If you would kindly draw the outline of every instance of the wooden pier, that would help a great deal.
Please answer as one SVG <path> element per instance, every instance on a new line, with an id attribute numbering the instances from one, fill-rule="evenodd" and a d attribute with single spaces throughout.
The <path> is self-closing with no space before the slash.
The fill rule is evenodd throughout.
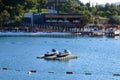
<path id="1" fill-rule="evenodd" d="M 59 60 L 64 60 L 73 59 L 77 59 L 79 57 L 76 55 L 67 55 L 69 56 L 61 57 L 57 57 L 54 59 Z"/>

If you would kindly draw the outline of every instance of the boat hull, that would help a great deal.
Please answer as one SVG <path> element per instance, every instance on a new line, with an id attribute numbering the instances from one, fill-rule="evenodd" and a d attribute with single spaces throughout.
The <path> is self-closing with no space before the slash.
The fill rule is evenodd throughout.
<path id="1" fill-rule="evenodd" d="M 55 56 L 57 55 L 51 56 L 47 56 L 47 57 L 43 55 L 41 56 L 39 56 L 36 58 L 41 59 L 54 60 L 62 60 L 75 59 L 79 57 L 76 55 L 69 55 L 71 54 L 65 56 L 59 57 Z"/>
<path id="2" fill-rule="evenodd" d="M 56 55 L 56 53 L 52 53 L 50 54 L 46 54 L 44 55 L 45 57 L 54 56 Z"/>
<path id="3" fill-rule="evenodd" d="M 70 55 L 68 54 L 61 54 L 59 55 L 58 53 L 57 57 L 64 57 Z"/>

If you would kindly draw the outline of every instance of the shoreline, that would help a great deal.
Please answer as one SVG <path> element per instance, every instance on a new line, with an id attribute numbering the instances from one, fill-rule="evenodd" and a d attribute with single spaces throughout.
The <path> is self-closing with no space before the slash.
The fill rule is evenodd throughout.
<path id="1" fill-rule="evenodd" d="M 73 33 L 63 32 L 0 32 L 0 36 L 32 36 L 37 35 L 35 36 L 40 35 L 69 35 Z"/>
<path id="2" fill-rule="evenodd" d="M 5 32 L 0 32 L 0 36 L 52 36 L 50 35 L 59 36 L 71 35 L 75 35 L 79 36 L 77 35 L 81 36 L 79 35 L 83 36 L 96 37 L 104 37 L 102 36 L 110 37 L 114 37 L 119 36 L 120 38 L 120 34 L 116 35 L 112 33 L 112 34 L 99 33 L 89 32 L 73 33 L 69 32 L 13 32 L 7 31 Z"/>

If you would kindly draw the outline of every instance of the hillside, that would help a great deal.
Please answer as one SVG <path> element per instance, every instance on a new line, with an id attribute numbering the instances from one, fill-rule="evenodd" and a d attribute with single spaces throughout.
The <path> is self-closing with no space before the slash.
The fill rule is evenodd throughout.
<path id="1" fill-rule="evenodd" d="M 80 1 L 78 4 L 78 0 L 67 0 L 64 4 L 60 5 L 59 6 L 57 2 L 56 8 L 57 6 L 58 13 L 70 13 L 70 14 L 72 13 L 84 15 L 84 22 L 89 23 L 94 23 L 94 16 L 99 16 L 107 18 L 115 19 L 114 23 L 115 22 L 116 22 L 118 23 L 116 24 L 120 24 L 120 19 L 119 19 L 116 21 L 116 17 L 119 16 L 120 16 L 120 5 L 119 7 L 120 2 L 118 2 L 114 4 L 112 4 L 106 3 L 105 6 L 101 5 L 90 6 L 92 5 L 89 3 L 84 4 L 84 3 Z M 20 22 L 21 23 L 24 13 L 29 12 L 35 12 L 33 13 L 41 12 L 43 8 L 44 10 L 47 9 L 49 7 L 47 3 L 47 0 L 40 0 L 38 3 L 37 0 L 16 0 L 18 1 L 14 0 L 0 0 L 0 26 L 6 25 L 10 23 L 11 21 L 14 25 L 13 21 L 14 23 L 15 21 L 17 26 Z M 114 21 L 110 21 L 111 22 L 113 22 Z M 52 9 L 54 9 L 53 7 Z"/>

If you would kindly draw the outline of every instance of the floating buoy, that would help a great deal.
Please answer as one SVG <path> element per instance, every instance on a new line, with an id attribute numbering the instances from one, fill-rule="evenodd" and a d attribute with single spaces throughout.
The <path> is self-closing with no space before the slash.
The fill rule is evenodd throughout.
<path id="1" fill-rule="evenodd" d="M 85 75 L 92 75 L 92 73 L 85 73 Z"/>
<path id="2" fill-rule="evenodd" d="M 20 70 L 15 70 L 18 71 L 22 71 Z"/>
<path id="3" fill-rule="evenodd" d="M 35 70 L 30 70 L 30 72 L 34 73 L 38 71 Z"/>
<path id="4" fill-rule="evenodd" d="M 8 70 L 8 68 L 1 68 L 4 70 Z"/>
<path id="5" fill-rule="evenodd" d="M 73 74 L 73 72 L 66 72 L 66 74 Z"/>
<path id="6" fill-rule="evenodd" d="M 113 74 L 113 76 L 120 76 L 120 74 Z"/>
<path id="7" fill-rule="evenodd" d="M 55 73 L 53 72 L 47 72 L 50 73 Z"/>

